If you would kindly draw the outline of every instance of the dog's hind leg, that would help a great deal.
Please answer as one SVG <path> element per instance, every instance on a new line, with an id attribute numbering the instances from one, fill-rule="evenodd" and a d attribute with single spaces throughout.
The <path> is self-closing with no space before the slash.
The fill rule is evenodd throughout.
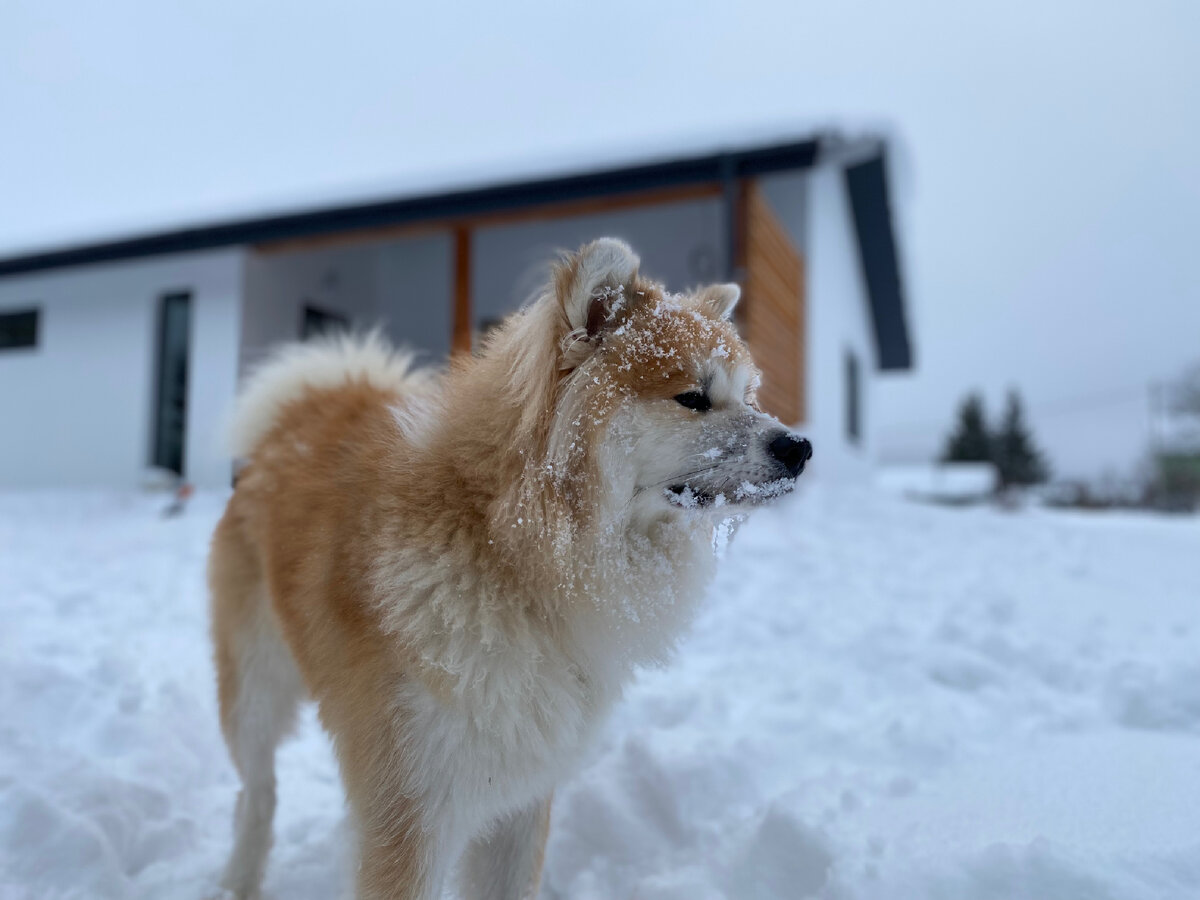
<path id="1" fill-rule="evenodd" d="M 549 826 L 551 801 L 547 799 L 501 820 L 484 834 L 473 841 L 464 855 L 461 868 L 461 889 L 464 900 L 532 900 L 537 894 Z"/>
<path id="2" fill-rule="evenodd" d="M 222 729 L 242 784 L 234 815 L 234 845 L 220 884 L 240 900 L 257 896 L 271 842 L 272 823 L 276 802 L 275 755 L 277 745 L 291 729 L 304 689 L 296 665 L 275 621 L 257 563 L 234 526 L 223 520 L 214 538 L 210 569 L 213 610 L 213 630 Z"/>

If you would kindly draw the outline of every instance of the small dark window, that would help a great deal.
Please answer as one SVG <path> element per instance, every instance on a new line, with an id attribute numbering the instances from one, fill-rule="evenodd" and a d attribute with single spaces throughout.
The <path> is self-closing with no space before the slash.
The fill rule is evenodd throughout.
<path id="1" fill-rule="evenodd" d="M 27 348 L 35 348 L 37 344 L 40 312 L 37 308 L 13 312 L 0 313 L 0 351 Z"/>
<path id="2" fill-rule="evenodd" d="M 350 326 L 350 319 L 344 315 L 325 310 L 309 305 L 304 305 L 301 337 L 303 341 L 321 335 L 348 331 Z"/>
<path id="3" fill-rule="evenodd" d="M 845 356 L 845 426 L 847 439 L 853 443 L 858 443 L 861 435 L 861 389 L 859 363 L 855 354 L 847 349 Z"/>

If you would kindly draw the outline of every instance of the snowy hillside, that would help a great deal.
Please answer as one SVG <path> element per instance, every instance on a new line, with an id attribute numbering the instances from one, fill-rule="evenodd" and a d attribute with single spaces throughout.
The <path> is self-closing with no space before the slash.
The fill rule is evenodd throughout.
<path id="1" fill-rule="evenodd" d="M 1200 520 L 926 508 L 870 493 L 813 489 L 751 519 L 731 545 L 717 587 L 671 668 L 644 674 L 615 715 L 587 765 L 558 793 L 542 897 L 578 900 L 766 900 L 770 898 L 1155 898 L 1200 897 Z M 222 498 L 201 495 L 182 519 L 160 519 L 160 498 L 92 494 L 0 494 L 0 900 L 50 900 L 61 897 L 196 900 L 210 890 L 228 846 L 235 781 L 218 732 L 206 632 L 203 559 Z M 339 897 L 348 879 L 341 794 L 328 745 L 310 715 L 280 758 L 281 804 L 266 893 L 276 900 Z"/>

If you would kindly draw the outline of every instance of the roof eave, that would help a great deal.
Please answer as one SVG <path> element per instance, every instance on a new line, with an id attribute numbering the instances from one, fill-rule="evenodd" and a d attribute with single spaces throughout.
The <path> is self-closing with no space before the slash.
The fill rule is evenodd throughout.
<path id="1" fill-rule="evenodd" d="M 216 223 L 0 259 L 0 276 L 174 253 L 180 253 L 389 226 L 464 219 L 502 211 L 513 211 L 575 200 L 711 182 L 718 183 L 731 176 L 742 178 L 811 167 L 817 162 L 823 138 L 816 138 L 571 175 L 353 205 L 322 208 L 273 216 Z"/>

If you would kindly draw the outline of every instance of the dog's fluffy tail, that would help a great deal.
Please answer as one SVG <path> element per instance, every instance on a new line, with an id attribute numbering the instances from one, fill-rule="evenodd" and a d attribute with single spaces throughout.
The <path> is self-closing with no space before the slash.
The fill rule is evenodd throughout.
<path id="1" fill-rule="evenodd" d="M 405 393 L 419 389 L 429 381 L 428 372 L 413 369 L 413 354 L 393 348 L 376 330 L 362 335 L 339 334 L 303 343 L 287 344 L 274 351 L 250 376 L 242 389 L 227 431 L 229 448 L 235 456 L 249 457 L 273 426 L 283 408 L 302 394 L 305 389 L 334 387 L 344 382 L 362 380 L 383 390 Z"/>

